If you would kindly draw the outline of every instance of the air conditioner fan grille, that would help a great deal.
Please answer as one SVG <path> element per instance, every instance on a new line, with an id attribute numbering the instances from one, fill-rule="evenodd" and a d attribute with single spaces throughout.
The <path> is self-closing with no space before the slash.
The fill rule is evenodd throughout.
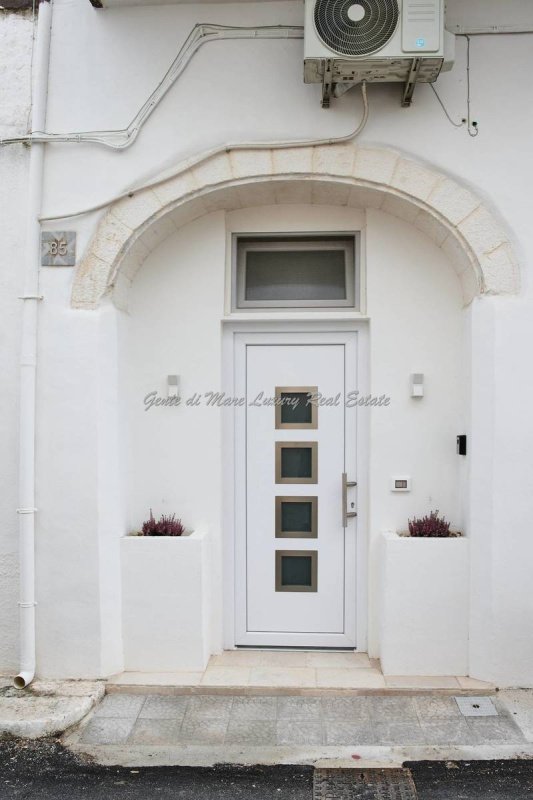
<path id="1" fill-rule="evenodd" d="M 360 56 L 375 52 L 385 46 L 396 30 L 399 15 L 398 0 L 357 0 L 357 4 L 352 0 L 316 0 L 314 12 L 315 24 L 318 36 L 331 49 L 342 55 Z M 359 21 L 353 21 L 350 17 L 348 11 L 354 5 L 360 6 L 365 15 Z"/>

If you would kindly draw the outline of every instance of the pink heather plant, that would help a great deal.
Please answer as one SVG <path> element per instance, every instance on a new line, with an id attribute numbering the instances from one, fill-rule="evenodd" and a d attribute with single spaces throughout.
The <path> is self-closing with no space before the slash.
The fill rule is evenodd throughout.
<path id="1" fill-rule="evenodd" d="M 141 536 L 180 536 L 184 533 L 185 529 L 180 519 L 176 519 L 175 515 L 161 515 L 160 519 L 156 521 L 153 516 L 152 509 L 150 509 L 150 518 L 142 524 Z"/>
<path id="2" fill-rule="evenodd" d="M 408 521 L 409 532 L 412 537 L 446 537 L 450 536 L 450 523 L 443 518 L 438 518 L 439 510 L 430 512 L 430 515 L 422 518 L 415 518 Z"/>

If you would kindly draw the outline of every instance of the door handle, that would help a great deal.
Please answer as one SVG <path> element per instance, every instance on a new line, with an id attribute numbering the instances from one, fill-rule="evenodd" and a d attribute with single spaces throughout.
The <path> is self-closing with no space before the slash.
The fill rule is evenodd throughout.
<path id="1" fill-rule="evenodd" d="M 347 519 L 357 517 L 357 511 L 348 511 L 347 505 L 348 503 L 348 488 L 357 486 L 357 481 L 348 481 L 347 477 L 347 473 L 343 472 L 342 475 L 342 513 L 343 527 L 346 528 L 349 520 Z"/>

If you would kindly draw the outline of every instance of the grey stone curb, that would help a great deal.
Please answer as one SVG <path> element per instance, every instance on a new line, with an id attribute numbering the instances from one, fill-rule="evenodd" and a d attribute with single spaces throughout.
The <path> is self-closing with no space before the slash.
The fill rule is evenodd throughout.
<path id="1" fill-rule="evenodd" d="M 91 757 L 100 765 L 131 767 L 168 766 L 212 767 L 218 764 L 249 765 L 312 765 L 316 767 L 363 768 L 401 767 L 405 761 L 435 761 L 482 760 L 533 758 L 533 746 L 501 745 L 496 746 L 490 745 L 463 747 L 410 746 L 398 747 L 270 747 L 216 746 L 170 746 L 122 745 L 105 746 L 72 744 L 68 739 L 64 743 L 72 752 Z"/>
<path id="2" fill-rule="evenodd" d="M 105 682 L 71 681 L 66 682 L 36 681 L 26 690 L 15 690 L 4 680 L 0 686 L 0 735 L 9 735 L 33 739 L 62 733 L 82 720 L 105 695 Z"/>

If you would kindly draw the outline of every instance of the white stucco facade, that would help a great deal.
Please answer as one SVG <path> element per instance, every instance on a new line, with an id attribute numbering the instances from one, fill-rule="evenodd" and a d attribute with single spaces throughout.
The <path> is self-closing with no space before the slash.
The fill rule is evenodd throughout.
<path id="1" fill-rule="evenodd" d="M 149 512 L 178 514 L 190 528 L 206 532 L 195 567 L 203 579 L 183 581 L 183 615 L 199 584 L 201 640 L 191 641 L 184 625 L 182 665 L 175 650 L 166 670 L 196 669 L 206 652 L 231 647 L 232 525 L 226 472 L 232 459 L 227 413 L 211 406 L 145 409 L 144 398 L 151 390 L 165 396 L 167 374 L 180 374 L 182 397 L 220 389 L 232 381 L 223 332 L 243 321 L 363 325 L 368 342 L 366 383 L 373 395 L 390 395 L 391 405 L 362 416 L 366 439 L 361 461 L 365 564 L 358 574 L 369 655 L 380 657 L 382 530 L 405 528 L 407 518 L 437 508 L 468 536 L 469 568 L 460 590 L 467 631 L 466 674 L 503 685 L 533 686 L 530 510 L 533 432 L 529 409 L 533 380 L 528 351 L 533 332 L 530 133 L 533 111 L 530 101 L 531 35 L 472 37 L 470 48 L 471 100 L 480 135 L 450 125 L 429 86 L 418 85 L 411 108 L 400 108 L 398 85 L 369 85 L 370 118 L 362 134 L 351 143 L 275 151 L 265 148 L 205 155 L 229 142 L 339 137 L 355 127 L 363 109 L 357 88 L 321 110 L 319 88 L 302 83 L 302 40 L 220 41 L 205 45 L 149 118 L 132 147 L 118 152 L 90 143 L 47 143 L 45 150 L 42 217 L 68 215 L 102 204 L 100 210 L 42 222 L 42 229 L 77 232 L 77 266 L 40 269 L 36 428 L 36 506 L 37 672 L 44 677 L 105 677 L 125 669 L 141 669 L 128 599 L 135 590 L 134 570 L 121 555 L 121 538 L 141 524 Z M 54 0 L 46 130 L 57 133 L 123 128 L 160 80 L 193 26 L 200 21 L 232 25 L 302 25 L 302 2 L 187 3 L 94 9 L 87 0 Z M 231 238 L 233 234 L 362 231 L 362 311 L 240 314 L 231 311 Z M 17 466 L 20 252 L 26 229 L 27 148 L 18 144 L 0 147 L 3 255 L 1 260 L 2 346 L 0 553 L 0 672 L 17 670 Z M 29 102 L 32 20 L 25 14 L 0 17 L 2 47 L 2 138 L 25 132 Z M 454 120 L 465 114 L 466 39 L 457 37 L 455 68 L 439 77 L 436 88 Z M 409 396 L 410 374 L 424 373 L 427 393 L 420 402 Z M 407 494 L 390 492 L 392 475 L 410 475 L 413 489 Z M 456 455 L 455 437 L 467 433 L 468 456 Z M 153 184 L 125 198 L 128 189 Z"/>
<path id="2" fill-rule="evenodd" d="M 380 544 L 381 594 L 380 659 L 384 675 L 418 675 L 422 672 L 427 675 L 464 675 L 468 670 L 468 647 L 469 621 L 463 610 L 469 606 L 469 537 L 422 540 L 414 537 L 400 536 L 393 532 L 385 532 Z"/>

